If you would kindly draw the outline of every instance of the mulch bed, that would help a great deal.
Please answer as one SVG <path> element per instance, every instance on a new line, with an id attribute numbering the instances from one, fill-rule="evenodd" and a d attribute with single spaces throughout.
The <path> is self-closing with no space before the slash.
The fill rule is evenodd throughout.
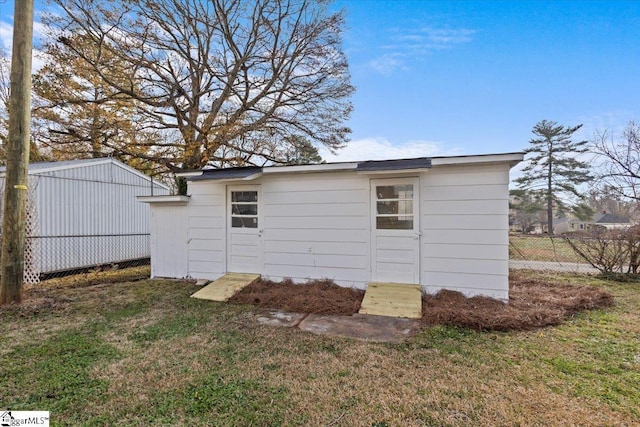
<path id="1" fill-rule="evenodd" d="M 510 279 L 510 300 L 509 304 L 487 297 L 478 297 L 467 298 L 459 292 L 443 290 L 434 295 L 424 295 L 423 300 L 423 322 L 427 325 L 442 324 L 480 330 L 508 331 L 513 330 L 527 330 L 560 324 L 566 319 L 581 311 L 612 306 L 614 296 L 598 287 L 561 284 L 530 278 L 525 274 L 512 271 Z M 278 282 L 259 280 L 235 295 L 228 301 L 240 304 L 251 304 L 264 308 L 277 309 L 289 312 L 341 315 L 350 316 L 358 311 L 365 291 L 340 287 L 330 280 L 317 280 L 298 285 L 289 280 Z"/>
<path id="2" fill-rule="evenodd" d="M 434 295 L 423 296 L 423 320 L 427 325 L 443 324 L 481 330 L 509 331 L 514 330 L 527 330 L 560 324 L 566 319 L 581 311 L 613 306 L 613 295 L 597 287 L 562 284 L 530 278 L 525 274 L 510 272 L 510 299 L 509 304 L 487 297 L 477 297 L 467 298 L 458 292 L 443 290 Z"/>
<path id="3" fill-rule="evenodd" d="M 260 279 L 234 295 L 228 302 L 239 304 L 252 304 L 264 308 L 277 309 L 288 312 L 309 313 L 331 315 L 352 315 L 358 312 L 364 294 L 363 290 L 341 287 L 337 285 L 331 280 L 327 279 L 310 281 L 304 284 L 295 284 L 290 278 L 280 282 L 276 282 Z"/>

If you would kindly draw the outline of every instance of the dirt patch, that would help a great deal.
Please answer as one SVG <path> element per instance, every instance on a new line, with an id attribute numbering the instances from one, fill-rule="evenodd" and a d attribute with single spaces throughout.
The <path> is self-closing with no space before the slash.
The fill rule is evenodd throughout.
<path id="1" fill-rule="evenodd" d="M 40 314 L 63 311 L 69 308 L 70 304 L 78 299 L 82 295 L 87 293 L 87 288 L 97 289 L 104 286 L 108 286 L 119 283 L 139 281 L 148 278 L 150 274 L 149 265 L 122 269 L 98 270 L 46 280 L 36 284 L 25 284 L 23 288 L 23 301 L 19 304 L 10 303 L 0 307 L 0 313 L 12 313 L 22 317 L 32 317 Z"/>
<path id="2" fill-rule="evenodd" d="M 280 282 L 276 282 L 260 279 L 242 290 L 232 297 L 229 302 L 239 304 L 250 304 L 265 308 L 270 308 L 290 312 L 307 313 L 331 315 L 344 315 L 348 316 L 358 312 L 364 294 L 363 290 L 341 287 L 337 285 L 332 281 L 327 279 L 310 281 L 304 284 L 295 284 L 290 278 Z"/>
<path id="3" fill-rule="evenodd" d="M 611 306 L 613 302 L 613 295 L 599 288 L 556 283 L 539 279 L 532 279 L 527 275 L 512 271 L 510 279 L 510 300 L 509 304 L 487 297 L 478 297 L 467 298 L 459 292 L 443 290 L 434 295 L 424 295 L 423 300 L 423 322 L 428 325 L 442 324 L 480 330 L 494 330 L 498 331 L 525 330 L 560 324 L 564 320 L 581 311 Z M 359 310 L 364 291 L 341 287 L 329 280 L 312 281 L 305 284 L 296 284 L 289 280 L 278 282 L 259 280 L 241 291 L 229 300 L 231 303 L 256 305 L 263 308 L 276 309 L 288 312 L 323 314 L 351 316 Z"/>
<path id="4" fill-rule="evenodd" d="M 31 292 L 25 292 L 23 296 L 23 300 L 21 304 L 10 303 L 0 307 L 0 315 L 4 313 L 29 318 L 42 313 L 47 313 L 64 310 L 68 308 L 69 304 L 72 300 L 68 298 L 52 295 L 48 296 L 44 296 Z"/>

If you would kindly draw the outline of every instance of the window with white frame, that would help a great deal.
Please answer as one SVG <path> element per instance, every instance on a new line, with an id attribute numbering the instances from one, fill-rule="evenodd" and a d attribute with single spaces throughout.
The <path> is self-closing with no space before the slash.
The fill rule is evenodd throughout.
<path id="1" fill-rule="evenodd" d="M 258 191 L 231 191 L 231 228 L 258 228 Z"/>
<path id="2" fill-rule="evenodd" d="M 413 229 L 414 214 L 413 213 L 413 184 L 402 184 L 398 185 L 388 185 L 376 186 L 376 229 L 402 229 L 409 230 Z"/>

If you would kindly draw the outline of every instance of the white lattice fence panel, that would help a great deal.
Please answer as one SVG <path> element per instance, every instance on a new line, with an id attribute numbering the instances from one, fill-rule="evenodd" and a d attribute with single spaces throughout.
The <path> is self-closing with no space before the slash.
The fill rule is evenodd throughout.
<path id="1" fill-rule="evenodd" d="M 27 203 L 27 211 L 25 228 L 26 228 L 25 254 L 24 279 L 24 283 L 33 284 L 39 283 L 40 273 L 39 263 L 40 261 L 39 240 L 33 236 L 38 236 L 38 219 L 37 204 L 35 198 L 35 189 L 38 185 L 30 185 Z"/>
<path id="2" fill-rule="evenodd" d="M 35 199 L 35 185 L 29 185 L 29 189 L 27 201 L 27 214 L 25 226 L 26 235 L 24 259 L 24 283 L 29 284 L 35 284 L 39 283 L 40 272 L 39 263 L 39 248 L 38 239 L 31 236 L 37 236 L 38 224 L 38 217 Z M 1 227 L 2 221 L 2 215 L 4 211 L 3 202 L 4 204 L 4 180 L 0 180 L 0 246 L 2 239 Z"/>

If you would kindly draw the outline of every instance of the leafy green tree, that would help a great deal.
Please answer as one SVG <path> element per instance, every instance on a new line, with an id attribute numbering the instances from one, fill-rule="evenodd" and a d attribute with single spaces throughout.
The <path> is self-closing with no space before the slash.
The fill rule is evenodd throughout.
<path id="1" fill-rule="evenodd" d="M 567 201 L 572 199 L 582 200 L 583 196 L 576 187 L 592 179 L 588 163 L 577 160 L 576 156 L 588 151 L 587 145 L 588 141 L 572 141 L 573 134 L 582 127 L 582 124 L 571 127 L 559 125 L 554 121 L 542 120 L 535 125 L 532 131 L 535 136 L 529 141 L 530 145 L 524 152 L 530 155 L 528 165 L 523 169 L 524 175 L 516 180 L 519 188 L 534 191 L 539 191 L 544 197 L 547 214 L 547 229 L 549 234 L 553 234 L 553 215 L 554 209 L 565 212 L 569 210 Z"/>

